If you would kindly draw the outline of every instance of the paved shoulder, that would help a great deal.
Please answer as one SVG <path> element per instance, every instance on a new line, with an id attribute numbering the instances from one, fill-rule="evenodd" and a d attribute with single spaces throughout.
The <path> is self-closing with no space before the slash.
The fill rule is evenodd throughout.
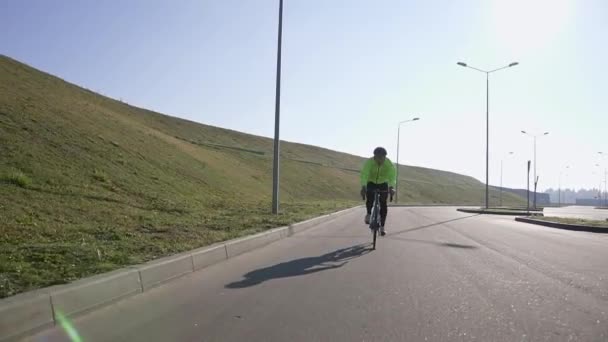
<path id="1" fill-rule="evenodd" d="M 591 233 L 559 231 L 515 222 L 510 218 L 457 213 L 454 208 L 391 208 L 389 215 L 389 235 L 379 240 L 377 251 L 370 251 L 370 233 L 362 223 L 362 213 L 349 214 L 321 226 L 219 264 L 71 322 L 85 341 L 351 341 L 456 340 L 501 341 L 572 340 L 591 341 L 608 339 L 608 239 L 595 238 Z M 66 334 L 58 327 L 38 335 L 31 340 L 60 340 Z"/>

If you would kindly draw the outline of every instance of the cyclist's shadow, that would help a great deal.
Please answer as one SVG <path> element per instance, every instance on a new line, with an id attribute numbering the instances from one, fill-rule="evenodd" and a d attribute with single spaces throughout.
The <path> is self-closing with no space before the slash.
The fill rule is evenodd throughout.
<path id="1" fill-rule="evenodd" d="M 226 288 L 236 289 L 254 286 L 266 281 L 273 279 L 299 276 L 342 267 L 351 259 L 367 254 L 371 251 L 368 247 L 368 244 L 362 244 L 340 249 L 315 257 L 308 257 L 297 259 L 252 271 L 244 275 L 245 279 L 225 285 Z"/>

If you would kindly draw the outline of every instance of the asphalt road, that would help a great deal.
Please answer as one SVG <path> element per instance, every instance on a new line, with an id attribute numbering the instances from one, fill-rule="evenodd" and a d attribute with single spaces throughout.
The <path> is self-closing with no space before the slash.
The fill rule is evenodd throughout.
<path id="1" fill-rule="evenodd" d="M 594 220 L 604 220 L 608 219 L 608 209 L 595 209 L 594 207 L 584 206 L 567 206 L 569 207 L 553 208 L 548 207 L 543 210 L 545 216 L 555 216 L 573 218 L 578 218 Z"/>
<path id="2" fill-rule="evenodd" d="M 379 240 L 378 251 L 369 251 L 370 233 L 362 223 L 362 215 L 351 214 L 303 233 L 182 278 L 174 282 L 79 318 L 72 323 L 84 341 L 519 341 L 608 341 L 608 235 L 567 231 L 514 222 L 512 217 L 482 216 L 456 212 L 455 208 L 390 208 L 389 235 Z M 59 327 L 34 336 L 30 341 L 67 341 L 66 334 Z"/>

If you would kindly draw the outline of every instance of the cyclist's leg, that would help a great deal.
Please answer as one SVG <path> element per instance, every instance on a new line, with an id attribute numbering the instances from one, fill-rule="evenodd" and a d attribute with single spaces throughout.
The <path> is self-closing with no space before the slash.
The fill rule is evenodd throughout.
<path id="1" fill-rule="evenodd" d="M 367 185 L 366 204 L 366 208 L 367 212 L 364 220 L 365 224 L 369 224 L 370 220 L 370 217 L 373 205 L 374 199 L 374 191 L 376 187 L 377 186 L 373 183 L 369 182 Z"/>
<path id="2" fill-rule="evenodd" d="M 372 208 L 374 199 L 374 190 L 376 189 L 377 185 L 373 183 L 369 182 L 367 185 L 366 203 L 367 215 L 370 215 L 371 213 Z"/>
<path id="3" fill-rule="evenodd" d="M 381 208 L 380 212 L 381 216 L 381 226 L 384 227 L 385 225 L 386 220 L 388 211 L 387 203 L 387 199 L 389 194 L 386 192 L 389 188 L 388 183 L 384 183 L 379 185 L 380 190 L 383 191 L 380 196 L 380 204 Z"/>

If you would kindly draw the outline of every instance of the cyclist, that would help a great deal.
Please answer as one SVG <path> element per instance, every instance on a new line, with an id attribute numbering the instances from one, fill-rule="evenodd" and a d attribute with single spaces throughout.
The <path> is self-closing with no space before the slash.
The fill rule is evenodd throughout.
<path id="1" fill-rule="evenodd" d="M 382 236 L 386 235 L 385 226 L 388 211 L 387 204 L 388 191 L 393 195 L 396 181 L 395 172 L 395 168 L 390 159 L 386 158 L 387 152 L 385 148 L 381 147 L 377 147 L 373 152 L 374 156 L 366 161 L 361 171 L 361 195 L 364 200 L 367 198 L 366 205 L 367 213 L 365 217 L 365 223 L 369 224 L 374 198 L 374 190 L 385 191 L 380 193 L 381 219 L 381 226 L 380 231 Z"/>

